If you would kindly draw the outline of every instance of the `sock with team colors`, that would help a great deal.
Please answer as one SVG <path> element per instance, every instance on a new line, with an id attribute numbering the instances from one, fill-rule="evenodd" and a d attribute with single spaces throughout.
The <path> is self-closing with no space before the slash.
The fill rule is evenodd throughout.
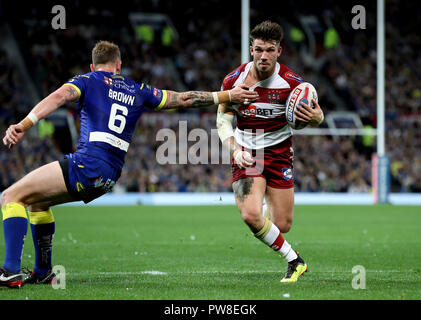
<path id="1" fill-rule="evenodd" d="M 288 262 L 295 260 L 297 256 L 296 252 L 292 249 L 291 245 L 285 240 L 280 231 L 269 219 L 265 218 L 265 223 L 262 229 L 256 233 L 255 232 L 255 237 L 262 241 L 274 250 L 280 253 L 285 259 Z"/>
<path id="2" fill-rule="evenodd" d="M 3 218 L 3 224 L 5 244 L 6 250 L 3 268 L 13 273 L 19 273 L 21 268 L 21 261 L 25 239 L 27 231 L 28 223 L 25 207 L 18 203 L 11 202 L 1 207 Z"/>
<path id="3" fill-rule="evenodd" d="M 40 212 L 28 212 L 32 234 L 35 251 L 35 262 L 34 273 L 38 275 L 43 276 L 50 270 L 52 269 L 52 244 L 55 231 L 55 223 L 53 214 L 50 208 L 49 210 Z"/>

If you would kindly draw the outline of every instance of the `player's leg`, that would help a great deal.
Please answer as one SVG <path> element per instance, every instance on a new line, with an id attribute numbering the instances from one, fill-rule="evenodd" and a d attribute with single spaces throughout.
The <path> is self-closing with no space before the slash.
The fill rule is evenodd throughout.
<path id="1" fill-rule="evenodd" d="M 290 188 L 284 189 L 267 186 L 266 193 L 266 200 L 270 217 L 273 224 L 275 224 L 281 233 L 287 233 L 290 229 L 292 225 L 294 213 L 294 189 Z M 286 276 L 280 281 L 285 282 L 293 282 L 297 280 L 299 276 L 303 274 L 307 270 L 307 266 L 300 256 L 282 236 L 283 240 L 279 251 L 288 263 L 288 268 Z"/>
<path id="2" fill-rule="evenodd" d="M 31 172 L 3 192 L 1 196 L 1 205 L 3 217 L 3 223 L 6 251 L 4 264 L 1 271 L 5 274 L 19 274 L 18 279 L 21 279 L 20 270 L 21 258 L 28 225 L 26 211 L 25 207 L 39 203 L 43 203 L 47 206 L 66 202 L 73 201 L 72 196 L 68 194 L 64 180 L 62 171 L 58 162 L 56 161 L 41 167 Z M 0 276 L 0 285 L 10 286 L 11 280 L 11 276 Z M 15 280 L 16 285 L 21 285 L 19 280 Z"/>
<path id="3" fill-rule="evenodd" d="M 247 177 L 233 182 L 233 188 L 237 206 L 241 213 L 243 219 L 255 236 L 257 238 L 277 252 L 281 249 L 284 239 L 281 233 L 275 224 L 274 224 L 267 218 L 262 215 L 262 205 L 266 190 L 266 180 L 261 177 Z"/>
<path id="4" fill-rule="evenodd" d="M 262 205 L 266 187 L 266 180 L 261 177 L 246 177 L 233 182 L 232 186 L 237 206 L 241 214 L 243 220 L 248 226 L 253 233 L 258 232 L 263 226 L 265 221 L 262 215 Z"/>
<path id="5" fill-rule="evenodd" d="M 2 207 L 10 203 L 17 203 L 26 208 L 37 203 L 42 203 L 45 205 L 51 206 L 62 203 L 74 201 L 74 198 L 68 193 L 64 179 L 62 170 L 58 161 L 55 161 L 34 170 L 25 176 L 3 192 L 1 196 L 1 205 Z"/>
<path id="6" fill-rule="evenodd" d="M 294 189 L 292 188 L 283 189 L 267 186 L 265 196 L 265 200 L 267 208 L 267 215 L 273 223 L 275 223 L 282 233 L 287 233 L 290 229 L 292 225 L 294 214 Z"/>
<path id="7" fill-rule="evenodd" d="M 52 210 L 51 208 L 41 203 L 36 204 L 28 207 L 28 214 L 35 252 L 35 265 L 33 270 L 29 276 L 24 280 L 25 284 L 51 284 L 55 276 L 55 275 L 52 269 L 52 247 L 55 230 L 55 222 Z"/>

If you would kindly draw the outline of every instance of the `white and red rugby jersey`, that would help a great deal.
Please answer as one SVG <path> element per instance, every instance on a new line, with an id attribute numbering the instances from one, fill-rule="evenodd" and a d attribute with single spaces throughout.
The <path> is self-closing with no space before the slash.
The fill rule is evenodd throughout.
<path id="1" fill-rule="evenodd" d="M 237 117 L 237 126 L 234 133 L 234 137 L 237 143 L 248 149 L 260 149 L 278 144 L 292 136 L 292 130 L 287 123 L 285 115 L 285 104 L 290 92 L 299 84 L 303 82 L 302 78 L 286 66 L 277 62 L 273 75 L 266 79 L 258 82 L 248 89 L 259 92 L 259 99 L 251 104 L 247 105 L 241 104 L 232 105 Z M 240 66 L 225 77 L 220 90 L 228 90 L 244 82 L 254 62 L 249 62 Z"/>

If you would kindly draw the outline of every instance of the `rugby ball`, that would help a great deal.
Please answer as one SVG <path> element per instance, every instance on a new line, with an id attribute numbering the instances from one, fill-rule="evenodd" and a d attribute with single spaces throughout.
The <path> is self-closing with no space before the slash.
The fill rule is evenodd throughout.
<path id="1" fill-rule="evenodd" d="M 313 98 L 318 103 L 318 97 L 317 92 L 313 85 L 307 82 L 303 82 L 294 88 L 290 93 L 287 99 L 286 104 L 285 115 L 286 113 L 286 119 L 291 128 L 298 130 L 302 129 L 308 125 L 308 122 L 304 122 L 296 119 L 295 110 L 297 105 L 303 102 L 309 105 L 314 108 L 312 101 Z"/>

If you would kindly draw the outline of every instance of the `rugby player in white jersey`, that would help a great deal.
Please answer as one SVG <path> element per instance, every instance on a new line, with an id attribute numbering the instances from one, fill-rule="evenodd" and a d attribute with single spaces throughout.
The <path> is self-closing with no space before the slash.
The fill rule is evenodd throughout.
<path id="1" fill-rule="evenodd" d="M 290 231 L 294 213 L 294 195 L 292 129 L 287 123 L 285 115 L 285 103 L 290 92 L 303 81 L 301 77 L 277 61 L 282 52 L 281 42 L 283 38 L 283 30 L 279 24 L 269 21 L 263 21 L 250 32 L 250 51 L 253 61 L 241 65 L 224 78 L 222 86 L 224 91 L 244 83 L 249 89 L 259 93 L 259 99 L 251 104 L 247 102 L 239 104 L 219 104 L 217 118 L 217 126 L 220 139 L 232 154 L 232 185 L 237 205 L 243 219 L 255 236 L 285 258 L 288 264 L 287 272 L 281 282 L 294 282 L 307 271 L 307 265 L 304 261 L 285 239 L 282 234 Z M 296 109 L 296 119 L 306 122 L 313 126 L 318 126 L 324 119 L 323 112 L 317 102 L 313 100 L 314 108 L 304 103 Z M 269 209 L 262 215 L 264 199 Z M 236 115 L 237 125 L 234 132 L 232 124 Z"/>

